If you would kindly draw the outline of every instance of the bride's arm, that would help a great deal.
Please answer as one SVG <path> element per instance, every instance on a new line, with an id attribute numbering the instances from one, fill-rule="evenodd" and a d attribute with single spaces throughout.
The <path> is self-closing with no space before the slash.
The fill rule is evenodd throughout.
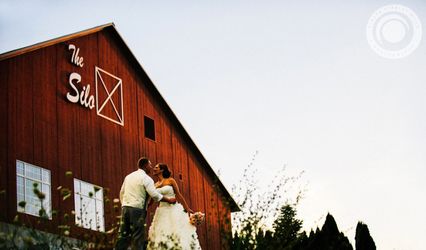
<path id="1" fill-rule="evenodd" d="M 185 199 L 180 192 L 178 186 L 176 182 L 173 178 L 169 178 L 171 179 L 171 183 L 177 198 L 182 202 L 182 206 L 183 205 L 185 210 L 190 213 L 194 213 L 194 211 L 188 206 L 186 201 Z"/>

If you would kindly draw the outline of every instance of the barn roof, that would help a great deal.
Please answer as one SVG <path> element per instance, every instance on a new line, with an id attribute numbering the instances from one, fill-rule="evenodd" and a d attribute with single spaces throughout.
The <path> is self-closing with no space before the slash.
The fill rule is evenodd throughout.
<path id="1" fill-rule="evenodd" d="M 114 23 L 110 23 L 99 26 L 46 41 L 0 54 L 0 61 L 27 53 L 36 50 L 63 42 L 81 37 L 102 31 L 107 31 L 117 40 L 123 52 L 127 54 L 129 59 L 135 63 L 131 64 L 136 68 L 137 72 L 145 76 L 148 80 L 146 83 L 148 88 L 156 99 L 160 105 L 179 131 L 195 155 L 207 172 L 213 179 L 214 183 L 218 185 L 220 189 L 224 194 L 226 199 L 229 203 L 230 208 L 232 212 L 240 211 L 239 207 L 228 191 L 205 158 L 172 110 L 153 83 L 139 62 L 116 29 Z"/>

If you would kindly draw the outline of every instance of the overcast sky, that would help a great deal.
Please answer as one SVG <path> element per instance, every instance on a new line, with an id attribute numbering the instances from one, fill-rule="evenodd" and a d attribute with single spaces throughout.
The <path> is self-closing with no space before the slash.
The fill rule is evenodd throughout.
<path id="1" fill-rule="evenodd" d="M 305 171 L 302 181 L 307 183 L 307 191 L 297 210 L 306 230 L 323 223 L 324 215 L 328 212 L 334 215 L 338 225 L 353 243 L 356 223 L 361 220 L 367 224 L 378 249 L 423 249 L 426 244 L 424 236 L 426 229 L 426 153 L 426 73 L 425 66 L 426 54 L 425 39 L 421 40 L 414 51 L 399 59 L 387 59 L 375 52 L 367 41 L 367 23 L 375 11 L 388 4 L 399 4 L 410 8 L 417 16 L 421 24 L 426 27 L 426 3 L 417 1 L 186 1 L 33 1 L 1 0 L 0 5 L 0 53 L 114 21 L 119 32 L 214 169 L 220 171 L 223 182 L 230 189 L 249 162 L 254 152 L 259 151 L 256 164 L 264 185 L 285 163 L 289 174 Z M 383 29 L 384 37 L 393 43 L 416 32 L 422 34 L 423 28 L 402 29 L 406 22 L 392 22 Z"/>

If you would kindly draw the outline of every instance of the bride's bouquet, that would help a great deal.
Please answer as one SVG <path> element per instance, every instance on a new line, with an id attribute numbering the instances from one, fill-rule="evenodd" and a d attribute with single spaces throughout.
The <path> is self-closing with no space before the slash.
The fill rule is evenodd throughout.
<path id="1" fill-rule="evenodd" d="M 200 212 L 196 212 L 192 214 L 191 214 L 189 218 L 189 221 L 192 225 L 197 226 L 201 224 L 204 220 L 205 218 L 205 214 Z"/>

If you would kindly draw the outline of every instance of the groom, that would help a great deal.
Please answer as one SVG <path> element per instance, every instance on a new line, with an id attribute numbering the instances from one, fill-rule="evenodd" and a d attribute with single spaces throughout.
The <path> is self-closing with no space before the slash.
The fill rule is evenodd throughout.
<path id="1" fill-rule="evenodd" d="M 142 249 L 144 245 L 145 239 L 144 235 L 145 227 L 146 207 L 147 195 L 151 196 L 156 201 L 165 201 L 171 203 L 176 203 L 176 198 L 169 198 L 165 197 L 156 190 L 153 179 L 146 173 L 152 171 L 152 163 L 145 157 L 141 157 L 138 162 L 138 170 L 135 171 L 126 176 L 122 185 L 120 192 L 120 201 L 122 205 L 122 211 L 121 216 L 122 216 L 118 239 L 115 246 L 115 249 L 119 250 L 128 248 L 129 244 L 132 243 L 132 249 Z"/>

